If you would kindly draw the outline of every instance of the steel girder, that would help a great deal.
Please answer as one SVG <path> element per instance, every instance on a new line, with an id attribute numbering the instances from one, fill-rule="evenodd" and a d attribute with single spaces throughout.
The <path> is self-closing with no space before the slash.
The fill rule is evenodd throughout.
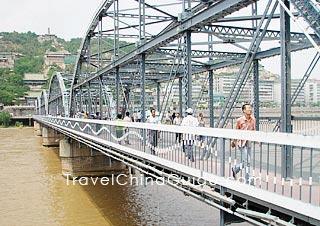
<path id="1" fill-rule="evenodd" d="M 299 12 L 306 20 L 313 29 L 316 35 L 320 38 L 320 13 L 319 15 L 320 8 L 319 1 L 317 0 L 306 1 L 304 0 L 294 0 L 296 1 L 291 1 L 292 3 Z"/>
<path id="2" fill-rule="evenodd" d="M 253 28 L 247 28 L 230 26 L 212 25 L 208 25 L 199 31 L 212 34 L 221 39 L 230 42 L 234 42 L 246 40 L 250 42 L 257 29 Z M 264 40 L 280 40 L 280 31 L 272 30 L 267 30 L 265 35 Z M 307 42 L 309 41 L 306 37 L 304 33 L 295 32 L 291 32 L 290 35 L 292 41 Z M 317 35 L 310 34 L 314 39 L 318 39 Z"/>
<path id="3" fill-rule="evenodd" d="M 198 50 L 191 50 L 191 57 L 194 58 L 207 58 L 212 57 L 222 59 L 243 59 L 245 55 L 245 53 L 229 52 L 214 51 Z M 153 52 L 173 56 L 175 56 L 177 51 L 176 49 L 166 49 L 160 48 Z"/>

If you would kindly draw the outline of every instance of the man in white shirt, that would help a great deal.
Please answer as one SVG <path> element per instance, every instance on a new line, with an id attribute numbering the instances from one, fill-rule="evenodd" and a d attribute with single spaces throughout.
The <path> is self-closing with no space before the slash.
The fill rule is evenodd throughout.
<path id="1" fill-rule="evenodd" d="M 193 162 L 194 162 L 193 147 L 193 146 L 195 135 L 191 134 L 183 134 L 183 144 L 186 150 L 186 157 Z M 186 111 L 187 116 L 182 120 L 181 125 L 182 126 L 197 127 L 199 124 L 198 119 L 193 116 L 193 110 L 192 108 L 188 108 Z"/>
<path id="2" fill-rule="evenodd" d="M 155 155 L 155 148 L 157 147 L 158 141 L 158 130 L 149 130 L 149 134 L 148 132 L 149 137 L 149 141 L 151 145 L 151 154 Z M 151 110 L 151 115 L 148 117 L 147 122 L 148 123 L 156 124 L 160 124 L 159 118 L 156 115 L 156 110 L 154 109 Z"/>
<path id="3" fill-rule="evenodd" d="M 129 144 L 129 128 L 127 127 L 126 126 L 124 130 L 125 132 L 125 137 L 126 135 L 125 139 L 125 143 L 128 144 Z M 132 122 L 130 117 L 130 113 L 128 112 L 127 111 L 123 120 L 125 122 Z"/>
<path id="4" fill-rule="evenodd" d="M 137 122 L 141 122 L 142 115 L 140 109 L 136 114 L 136 120 Z"/>

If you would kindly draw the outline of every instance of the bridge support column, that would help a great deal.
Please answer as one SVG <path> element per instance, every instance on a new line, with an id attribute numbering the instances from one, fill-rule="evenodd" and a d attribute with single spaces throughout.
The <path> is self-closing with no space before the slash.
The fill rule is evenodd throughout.
<path id="1" fill-rule="evenodd" d="M 35 135 L 40 136 L 42 136 L 42 128 L 41 124 L 36 121 L 34 121 L 34 131 Z"/>
<path id="2" fill-rule="evenodd" d="M 45 146 L 59 146 L 59 139 L 63 138 L 62 137 L 62 135 L 60 134 L 55 130 L 51 128 L 43 127 L 42 130 L 42 134 L 43 140 L 42 145 Z"/>
<path id="3" fill-rule="evenodd" d="M 115 175 L 127 172 L 126 165 L 120 162 L 114 160 L 98 151 L 93 150 L 87 146 L 82 144 L 77 141 L 70 138 L 65 137 L 65 139 L 60 140 L 59 154 L 61 158 L 62 168 L 62 172 L 63 176 L 67 176 L 74 178 L 84 176 L 110 176 L 113 174 Z"/>

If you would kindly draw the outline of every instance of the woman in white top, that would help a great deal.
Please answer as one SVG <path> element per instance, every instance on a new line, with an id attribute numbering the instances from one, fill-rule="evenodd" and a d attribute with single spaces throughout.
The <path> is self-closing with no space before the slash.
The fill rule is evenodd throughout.
<path id="1" fill-rule="evenodd" d="M 180 126 L 182 120 L 180 116 L 180 113 L 175 113 L 175 117 L 173 121 L 173 125 Z M 176 137 L 175 140 L 179 143 L 181 143 L 181 139 L 182 135 L 181 133 L 176 133 Z"/>

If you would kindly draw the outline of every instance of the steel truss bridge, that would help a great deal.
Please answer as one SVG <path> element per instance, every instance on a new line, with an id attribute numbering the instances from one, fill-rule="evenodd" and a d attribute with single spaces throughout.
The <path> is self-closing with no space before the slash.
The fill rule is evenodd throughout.
<path id="1" fill-rule="evenodd" d="M 319 60 L 320 16 L 319 0 L 187 0 L 179 1 L 169 0 L 159 4 L 152 0 L 133 0 L 129 1 L 105 0 L 95 14 L 82 41 L 73 74 L 56 72 L 51 78 L 49 89 L 43 91 L 36 104 L 36 120 L 113 157 L 117 159 L 156 176 L 178 172 L 185 180 L 175 185 L 191 195 L 222 209 L 221 222 L 224 223 L 224 213 L 230 213 L 257 225 L 266 222 L 283 225 L 304 223 L 319 224 L 319 216 L 311 215 L 302 210 L 319 211 L 319 202 L 312 204 L 312 199 L 317 191 L 312 192 L 314 188 L 319 189 L 319 183 L 311 179 L 319 175 L 319 162 L 313 162 L 313 156 L 319 156 L 319 141 L 308 142 L 312 137 L 285 134 L 292 132 L 291 119 L 291 107 Z M 192 96 L 192 84 L 194 76 L 201 74 L 206 76 L 202 92 L 207 91 L 209 95 L 210 127 L 225 128 L 234 110 L 239 104 L 239 97 L 245 85 L 249 80 L 253 81 L 253 96 L 254 114 L 259 120 L 259 60 L 280 55 L 281 79 L 281 117 L 274 129 L 282 131 L 281 135 L 267 134 L 271 140 L 258 132 L 234 134 L 231 130 L 222 136 L 224 130 L 210 128 L 196 129 L 197 134 L 204 134 L 207 138 L 207 152 L 206 165 L 209 176 L 219 181 L 208 193 L 191 185 L 188 178 L 206 170 L 194 171 L 198 167 L 180 162 L 153 156 L 147 153 L 146 130 L 153 127 L 149 125 L 127 125 L 138 131 L 134 139 L 139 140 L 142 136 L 142 144 L 135 149 L 117 145 L 111 138 L 103 143 L 100 137 L 102 133 L 112 133 L 115 124 L 111 122 L 74 120 L 77 112 L 86 111 L 90 115 L 98 111 L 103 118 L 113 119 L 118 111 L 132 110 L 133 94 L 139 92 L 142 122 L 146 121 L 146 112 L 149 108 L 146 103 L 147 89 L 151 87 L 156 91 L 152 95 L 156 100 L 160 117 L 167 110 L 174 95 L 178 95 L 179 101 L 178 111 L 182 114 L 187 107 L 194 107 L 197 97 Z M 282 186 L 289 181 L 289 187 L 294 187 L 296 165 L 292 161 L 296 159 L 296 152 L 300 154 L 301 166 L 298 184 L 302 188 L 306 178 L 310 188 L 310 204 L 305 204 L 301 201 L 295 201 L 296 196 L 293 192 L 289 201 L 280 198 L 272 201 L 261 199 L 267 192 L 257 198 L 256 194 L 244 192 L 241 188 L 247 189 L 249 185 L 226 186 L 226 180 L 220 180 L 230 173 L 230 168 L 223 165 L 228 149 L 228 139 L 247 137 L 266 146 L 258 150 L 268 152 L 268 160 L 259 159 L 262 176 L 270 174 L 270 145 L 273 145 L 274 163 L 274 193 L 276 193 L 279 173 Z M 213 77 L 217 69 L 230 67 L 235 65 L 239 67 L 234 83 L 218 118 L 214 121 L 214 88 Z M 305 49 L 314 49 L 316 53 L 300 82 L 291 96 L 291 53 Z M 305 149 L 309 150 L 309 171 L 304 173 Z M 184 133 L 180 128 L 169 129 L 161 126 L 156 130 L 163 130 L 163 134 L 169 134 L 173 131 Z M 214 172 L 213 165 L 208 166 L 216 160 L 216 167 L 221 169 L 220 173 Z M 300 28 L 300 32 L 291 32 L 292 24 Z M 173 149 L 168 146 L 163 149 L 178 152 L 179 148 Z M 177 168 L 165 167 L 175 161 Z M 161 85 L 165 85 L 165 92 L 160 92 Z M 172 88 L 178 83 L 178 93 Z M 295 138 L 302 142 L 297 145 Z M 274 24 L 279 24 L 279 28 L 274 28 Z M 293 146 L 301 150 L 295 152 Z M 273 183 L 265 179 L 266 184 Z"/>

